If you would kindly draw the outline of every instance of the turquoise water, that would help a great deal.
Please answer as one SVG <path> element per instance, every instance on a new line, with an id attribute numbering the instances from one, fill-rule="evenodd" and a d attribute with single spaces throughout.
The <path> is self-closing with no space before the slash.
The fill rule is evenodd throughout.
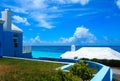
<path id="1" fill-rule="evenodd" d="M 32 51 L 32 57 L 35 58 L 43 57 L 52 58 L 60 58 L 60 56 L 62 53 L 51 52 L 47 52 L 37 51 Z"/>
<path id="2" fill-rule="evenodd" d="M 66 52 L 66 51 L 70 51 L 71 50 L 71 46 L 32 46 L 32 57 L 35 58 L 43 57 L 52 58 L 60 58 L 60 55 Z M 120 46 L 101 46 L 104 47 L 109 47 L 119 52 L 120 52 Z M 76 50 L 80 49 L 82 46 L 76 46 Z M 92 47 L 91 45 L 90 47 Z M 101 47 L 100 45 L 99 47 Z M 85 47 L 85 46 L 84 45 L 84 47 Z M 88 47 L 88 46 L 87 45 L 87 47 Z"/>

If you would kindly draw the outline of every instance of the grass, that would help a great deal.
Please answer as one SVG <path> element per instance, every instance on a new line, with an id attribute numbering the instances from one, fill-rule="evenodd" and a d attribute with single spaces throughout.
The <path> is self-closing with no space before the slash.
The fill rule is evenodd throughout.
<path id="1" fill-rule="evenodd" d="M 63 66 L 63 64 L 51 63 L 46 62 L 32 61 L 25 60 L 15 59 L 4 58 L 0 58 L 0 81 L 39 81 L 37 80 L 42 81 L 48 81 L 48 79 L 51 79 L 53 75 L 57 74 L 56 73 L 55 69 L 61 66 Z"/>
<path id="2" fill-rule="evenodd" d="M 5 58 L 0 58 L 0 81 L 62 81 L 57 79 L 59 78 L 56 79 L 56 77 L 53 77 L 57 75 L 57 71 L 55 69 L 64 65 L 64 64 L 53 63 L 49 62 L 34 61 L 26 60 L 15 59 Z M 93 73 L 97 73 L 98 72 L 94 69 L 91 69 Z M 77 78 L 78 80 L 76 81 L 80 81 L 80 77 L 79 79 Z"/>

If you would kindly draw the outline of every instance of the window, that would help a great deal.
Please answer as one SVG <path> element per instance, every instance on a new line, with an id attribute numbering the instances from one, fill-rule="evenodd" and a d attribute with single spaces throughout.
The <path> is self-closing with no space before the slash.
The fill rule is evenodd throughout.
<path id="1" fill-rule="evenodd" d="M 17 48 L 18 47 L 18 43 L 14 43 L 14 47 Z"/>
<path id="2" fill-rule="evenodd" d="M 14 47 L 17 48 L 18 46 L 18 35 L 16 34 L 14 34 L 13 39 L 14 43 Z"/>

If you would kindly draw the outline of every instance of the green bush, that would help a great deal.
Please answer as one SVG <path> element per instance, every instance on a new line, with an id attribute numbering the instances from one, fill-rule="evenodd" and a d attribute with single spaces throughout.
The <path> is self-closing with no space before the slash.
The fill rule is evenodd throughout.
<path id="1" fill-rule="evenodd" d="M 80 78 L 78 78 L 69 72 L 65 72 L 61 70 L 58 70 L 58 74 L 57 72 L 58 76 L 57 74 L 59 80 L 62 81 L 80 81 Z"/>
<path id="2" fill-rule="evenodd" d="M 115 67 L 120 67 L 120 60 L 111 60 L 103 59 L 99 59 L 93 58 L 95 59 L 89 59 L 83 58 L 83 60 L 87 60 L 97 62 L 108 66 Z"/>
<path id="3" fill-rule="evenodd" d="M 90 80 L 93 76 L 92 72 L 91 71 L 88 66 L 88 64 L 86 64 L 82 61 L 80 61 L 80 62 L 73 65 L 69 68 L 69 70 L 72 74 L 77 76 L 81 78 L 83 81 L 88 80 Z"/>

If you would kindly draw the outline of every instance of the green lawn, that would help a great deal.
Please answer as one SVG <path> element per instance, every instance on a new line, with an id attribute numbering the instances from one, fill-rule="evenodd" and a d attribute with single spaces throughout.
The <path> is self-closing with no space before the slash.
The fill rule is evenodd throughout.
<path id="1" fill-rule="evenodd" d="M 54 76 L 56 74 L 56 70 L 55 69 L 59 67 L 63 66 L 63 64 L 52 63 L 46 62 L 32 61 L 24 60 L 16 59 L 0 58 L 0 81 L 51 81 L 53 75 Z"/>
<path id="2" fill-rule="evenodd" d="M 65 64 L 61 64 L 49 62 L 34 61 L 28 60 L 12 59 L 8 58 L 0 58 L 0 81 L 62 81 L 59 79 L 55 77 L 57 77 L 57 73 L 58 73 L 55 69 L 64 65 Z M 97 71 L 93 69 L 91 69 L 93 73 L 97 73 Z M 77 80 L 75 81 L 81 81 L 81 79 L 77 77 L 76 78 Z M 73 78 L 75 78 L 74 76 Z"/>

